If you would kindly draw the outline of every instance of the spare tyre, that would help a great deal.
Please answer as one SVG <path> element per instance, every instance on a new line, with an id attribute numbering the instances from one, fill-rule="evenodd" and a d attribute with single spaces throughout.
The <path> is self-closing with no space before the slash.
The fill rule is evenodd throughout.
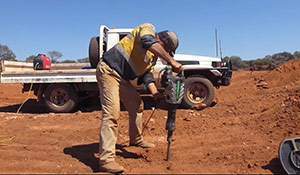
<path id="1" fill-rule="evenodd" d="M 92 37 L 89 44 L 89 60 L 92 68 L 96 68 L 99 61 L 99 37 Z"/>

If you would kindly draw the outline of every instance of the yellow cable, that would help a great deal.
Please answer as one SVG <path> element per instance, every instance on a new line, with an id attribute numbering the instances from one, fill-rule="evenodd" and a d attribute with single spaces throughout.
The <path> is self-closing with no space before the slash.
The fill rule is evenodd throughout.
<path id="1" fill-rule="evenodd" d="M 30 97 L 30 93 L 32 89 L 33 85 L 33 81 L 31 84 L 26 98 L 20 106 L 17 111 L 17 115 L 18 114 L 23 106 L 29 98 Z M 34 68 L 35 71 L 36 69 L 39 64 L 40 63 L 37 63 Z"/>
<path id="2" fill-rule="evenodd" d="M 17 111 L 17 115 L 18 114 L 23 106 L 29 98 L 30 97 L 30 93 L 32 89 L 33 85 L 33 81 L 30 86 L 30 89 L 29 90 L 26 98 L 20 106 Z"/>

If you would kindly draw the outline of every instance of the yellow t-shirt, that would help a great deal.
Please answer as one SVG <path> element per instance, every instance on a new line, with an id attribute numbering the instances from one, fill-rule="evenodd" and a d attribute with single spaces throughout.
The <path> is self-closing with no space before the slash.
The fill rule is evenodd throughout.
<path id="1" fill-rule="evenodd" d="M 127 80 L 132 80 L 138 77 L 143 75 L 147 72 L 151 71 L 157 59 L 153 53 L 147 50 L 150 46 L 156 42 L 155 37 L 156 33 L 155 28 L 152 24 L 146 23 L 139 26 L 132 30 L 132 32 L 121 40 L 112 48 L 104 54 L 103 58 L 105 62 L 119 73 L 121 77 Z"/>

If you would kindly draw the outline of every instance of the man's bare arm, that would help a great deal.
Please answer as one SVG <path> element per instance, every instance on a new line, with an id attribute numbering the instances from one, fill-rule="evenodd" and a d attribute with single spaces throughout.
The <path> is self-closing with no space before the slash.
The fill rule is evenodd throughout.
<path id="1" fill-rule="evenodd" d="M 182 71 L 182 65 L 173 59 L 173 57 L 171 57 L 159 43 L 154 43 L 154 45 L 153 43 L 149 49 L 148 47 L 148 50 L 155 54 L 157 56 L 163 59 L 169 64 L 173 67 L 174 72 L 177 72 L 178 73 Z"/>

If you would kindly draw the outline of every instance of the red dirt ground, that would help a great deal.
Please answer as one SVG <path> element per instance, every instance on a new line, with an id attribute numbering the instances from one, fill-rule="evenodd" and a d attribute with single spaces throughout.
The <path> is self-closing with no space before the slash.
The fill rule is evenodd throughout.
<path id="1" fill-rule="evenodd" d="M 292 61 L 275 70 L 267 72 L 252 72 L 244 71 L 234 72 L 232 83 L 229 87 L 223 87 L 217 90 L 216 105 L 199 111 L 180 109 L 177 114 L 177 125 L 173 150 L 173 160 L 169 162 L 165 161 L 166 149 L 166 133 L 164 129 L 167 112 L 161 109 L 155 112 L 155 116 L 150 122 L 145 134 L 146 139 L 157 144 L 155 149 L 144 150 L 126 146 L 128 137 L 128 119 L 127 112 L 122 112 L 119 122 L 119 138 L 117 148 L 117 161 L 126 168 L 126 173 L 283 173 L 278 157 L 279 144 L 285 137 L 300 136 L 300 61 Z M 24 106 L 20 114 L 16 114 L 17 107 L 26 99 L 27 94 L 22 94 L 22 85 L 0 84 L 0 173 L 88 173 L 97 172 L 98 135 L 101 115 L 101 111 L 83 112 L 64 114 L 45 113 L 41 105 L 36 103 L 33 96 Z M 152 110 L 148 109 L 144 112 L 145 119 L 150 116 Z"/>

